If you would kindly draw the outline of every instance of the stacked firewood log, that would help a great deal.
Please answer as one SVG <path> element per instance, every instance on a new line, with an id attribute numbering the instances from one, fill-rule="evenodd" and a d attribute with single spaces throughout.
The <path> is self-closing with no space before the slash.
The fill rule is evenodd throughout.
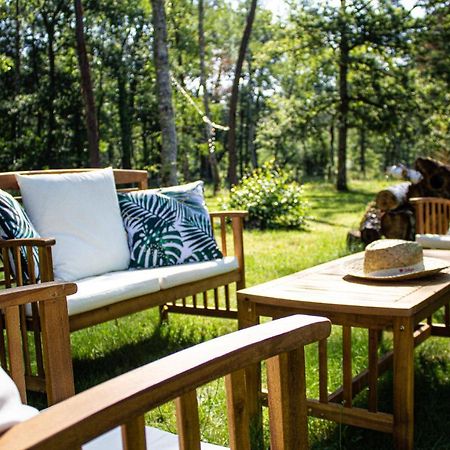
<path id="1" fill-rule="evenodd" d="M 369 204 L 360 224 L 360 238 L 365 245 L 382 237 L 399 239 L 414 240 L 415 234 L 415 216 L 413 207 L 409 204 L 409 199 L 415 197 L 433 197 L 450 198 L 450 166 L 429 158 L 419 158 L 414 162 L 414 167 L 423 177 L 421 181 L 415 184 L 408 181 L 397 184 L 379 192 L 374 201 Z"/>

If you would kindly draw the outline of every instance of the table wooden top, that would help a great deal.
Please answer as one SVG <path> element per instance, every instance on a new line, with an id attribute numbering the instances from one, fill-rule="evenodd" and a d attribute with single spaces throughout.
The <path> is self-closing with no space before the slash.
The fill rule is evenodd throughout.
<path id="1" fill-rule="evenodd" d="M 238 298 L 247 299 L 255 303 L 273 306 L 302 309 L 325 316 L 327 311 L 365 315 L 402 316 L 411 316 L 427 307 L 450 291 L 450 267 L 439 273 L 423 278 L 398 281 L 373 281 L 356 278 L 346 275 L 345 263 L 362 257 L 362 252 L 322 264 L 284 277 L 238 291 Z M 424 250 L 424 255 L 445 259 L 450 263 L 450 250 Z"/>

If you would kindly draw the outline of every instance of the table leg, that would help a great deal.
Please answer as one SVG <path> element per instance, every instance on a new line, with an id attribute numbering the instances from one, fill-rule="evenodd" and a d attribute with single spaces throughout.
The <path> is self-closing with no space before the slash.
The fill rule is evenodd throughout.
<path id="1" fill-rule="evenodd" d="M 394 367 L 393 376 L 394 416 L 394 445 L 396 449 L 413 449 L 414 435 L 414 353 L 413 322 L 411 318 L 399 318 L 394 321 Z"/>

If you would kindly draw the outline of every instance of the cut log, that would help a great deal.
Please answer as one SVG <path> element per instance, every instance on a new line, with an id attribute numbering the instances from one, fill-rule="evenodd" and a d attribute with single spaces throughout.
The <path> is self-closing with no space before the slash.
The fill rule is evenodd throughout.
<path id="1" fill-rule="evenodd" d="M 420 158 L 422 157 L 416 159 L 414 165 L 416 170 L 418 170 L 423 176 L 423 180 L 416 185 L 420 192 L 416 193 L 411 193 L 408 197 L 419 196 L 450 198 L 450 166 L 430 158 Z"/>
<path id="2" fill-rule="evenodd" d="M 376 197 L 376 207 L 383 211 L 388 211 L 396 209 L 404 204 L 408 201 L 409 195 L 408 195 L 411 184 L 410 182 L 405 182 L 389 187 L 379 192 Z"/>
<path id="3" fill-rule="evenodd" d="M 409 206 L 404 206 L 392 211 L 388 211 L 381 216 L 381 232 L 386 238 L 395 239 L 414 240 L 415 236 L 414 234 L 415 226 L 415 217 L 413 209 Z"/>
<path id="4" fill-rule="evenodd" d="M 367 207 L 366 211 L 361 221 L 360 225 L 361 241 L 366 245 L 376 240 L 381 238 L 381 218 L 382 212 L 376 207 L 375 202 L 370 202 Z"/>

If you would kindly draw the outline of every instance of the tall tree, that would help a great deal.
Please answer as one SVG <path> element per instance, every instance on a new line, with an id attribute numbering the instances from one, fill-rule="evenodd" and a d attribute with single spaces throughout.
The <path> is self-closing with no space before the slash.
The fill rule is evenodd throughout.
<path id="1" fill-rule="evenodd" d="M 74 0 L 74 4 L 76 21 L 76 34 L 78 61 L 80 70 L 81 80 L 81 87 L 85 108 L 85 114 L 90 163 L 91 167 L 100 167 L 100 162 L 98 129 L 95 102 L 88 55 L 86 49 L 85 37 L 83 19 L 83 9 L 82 0 Z"/>
<path id="2" fill-rule="evenodd" d="M 339 71 L 338 79 L 339 81 L 339 90 L 338 121 L 338 154 L 337 177 L 337 182 L 336 186 L 338 191 L 344 191 L 348 190 L 347 183 L 347 144 L 348 122 L 349 105 L 348 86 L 348 74 L 350 50 L 349 46 L 346 15 L 346 0 L 341 0 L 340 6 L 339 19 Z"/>
<path id="3" fill-rule="evenodd" d="M 47 36 L 48 75 L 48 110 L 47 133 L 46 146 L 42 160 L 44 164 L 53 167 L 58 164 L 56 156 L 57 152 L 55 135 L 56 131 L 56 120 L 55 103 L 57 95 L 56 52 L 55 48 L 57 36 L 57 32 L 56 28 L 60 19 L 62 10 L 64 6 L 64 1 L 60 0 L 56 3 L 54 8 L 47 4 L 41 8 L 41 14 Z"/>
<path id="4" fill-rule="evenodd" d="M 214 187 L 214 192 L 217 192 L 220 186 L 220 174 L 218 168 L 218 164 L 213 143 L 214 136 L 210 118 L 209 96 L 207 88 L 207 77 L 205 65 L 205 45 L 204 22 L 204 4 L 203 0 L 199 0 L 198 7 L 198 27 L 200 63 L 200 83 L 203 90 L 203 102 L 206 119 L 205 122 L 205 134 L 208 145 L 208 153 Z"/>
<path id="5" fill-rule="evenodd" d="M 177 184 L 177 140 L 175 124 L 175 118 L 172 101 L 172 96 L 169 59 L 167 41 L 167 33 L 164 0 L 151 0 L 154 32 L 154 60 L 156 71 L 156 88 L 161 129 L 162 138 L 161 159 L 161 181 L 163 185 L 173 185 Z"/>
<path id="6" fill-rule="evenodd" d="M 21 9 L 20 0 L 15 0 L 15 9 L 14 20 L 15 24 L 14 55 L 14 97 L 16 98 L 20 95 L 21 89 L 21 50 L 22 52 L 21 43 Z M 18 111 L 17 113 L 13 115 L 12 134 L 13 139 L 16 140 L 20 132 L 20 126 L 19 124 L 20 120 L 20 116 Z M 17 150 L 14 145 L 14 154 L 13 156 L 15 161 L 17 157 Z"/>
<path id="7" fill-rule="evenodd" d="M 251 33 L 256 11 L 257 0 L 251 0 L 250 8 L 247 17 L 246 24 L 240 45 L 234 76 L 229 106 L 229 112 L 228 127 L 229 127 L 227 143 L 229 160 L 228 173 L 228 182 L 232 185 L 237 184 L 237 163 L 236 140 L 236 116 L 239 92 L 239 85 L 241 77 L 243 64 L 250 39 Z"/>

